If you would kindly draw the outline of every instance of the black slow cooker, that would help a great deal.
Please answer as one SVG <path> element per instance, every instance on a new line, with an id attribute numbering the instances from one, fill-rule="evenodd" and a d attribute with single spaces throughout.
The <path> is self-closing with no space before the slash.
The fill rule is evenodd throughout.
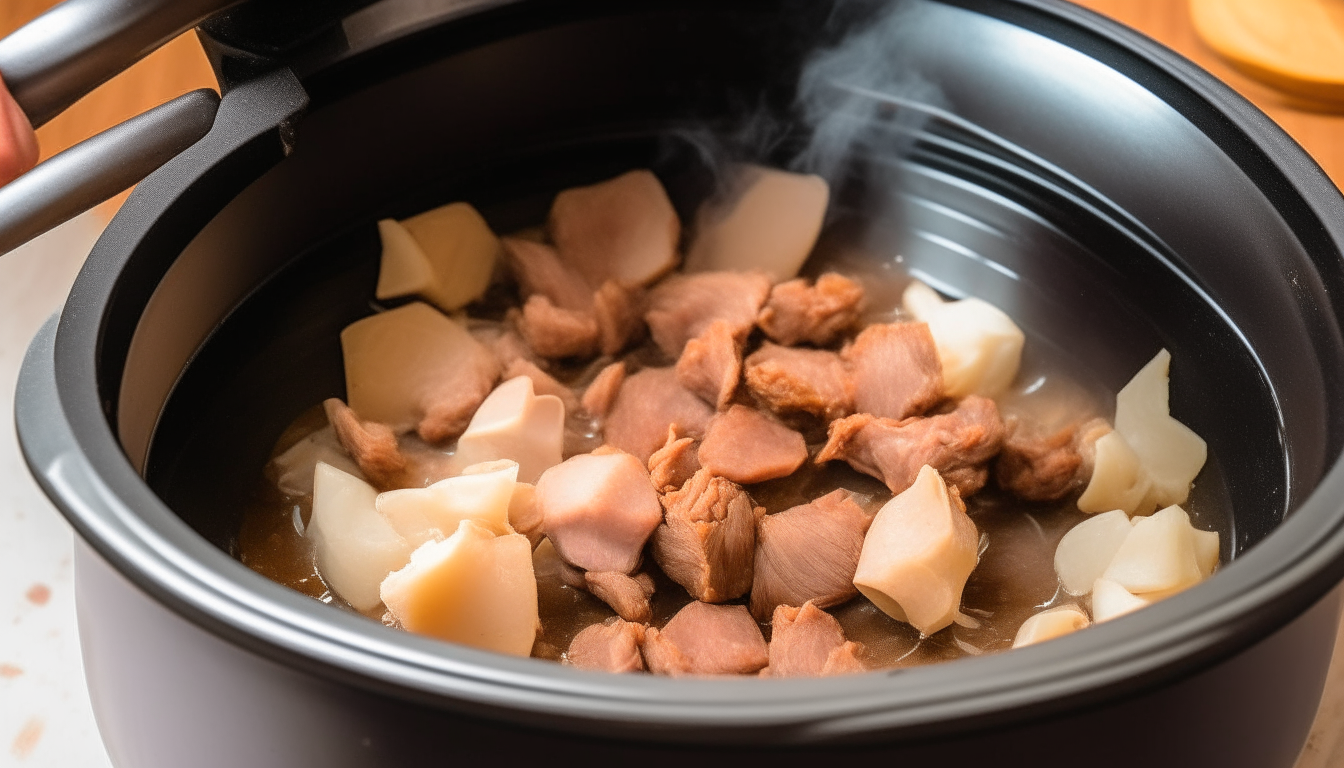
<path id="1" fill-rule="evenodd" d="M 15 409 L 23 450 L 36 479 L 77 530 L 77 606 L 88 681 L 101 732 L 115 765 L 131 768 L 486 764 L 509 759 L 801 764 L 840 758 L 925 759 L 948 765 L 1291 767 L 1313 722 L 1338 625 L 1344 561 L 1344 334 L 1344 199 L 1310 158 L 1264 115 L 1205 72 L 1147 38 L 1072 5 L 1051 0 L 922 0 L 904 4 L 786 0 L 390 0 L 338 3 L 251 0 L 206 20 L 198 31 L 220 79 L 222 101 L 195 94 L 185 117 L 160 110 L 84 161 L 112 166 L 138 147 L 142 166 L 170 159 L 140 183 L 93 249 L 62 311 L 35 339 L 23 366 Z M 242 508 L 280 430 L 308 406 L 344 392 L 338 330 L 369 312 L 379 253 L 375 221 L 469 199 L 499 231 L 540 222 L 555 191 L 636 167 L 653 167 L 687 216 L 723 156 L 782 164 L 804 156 L 824 124 L 853 138 L 836 164 L 835 228 L 858 222 L 868 251 L 951 291 L 982 296 L 1115 388 L 1163 345 L 1174 353 L 1172 412 L 1209 441 L 1213 457 L 1196 490 L 1225 499 L 1223 567 L 1209 582 L 1131 616 L 1041 646 L 938 665 L 822 680 L 681 680 L 589 673 L 539 660 L 510 658 L 401 633 L 302 596 L 253 573 L 235 558 Z M 49 166 L 42 199 L 9 221 L 32 223 L 73 199 Z"/>

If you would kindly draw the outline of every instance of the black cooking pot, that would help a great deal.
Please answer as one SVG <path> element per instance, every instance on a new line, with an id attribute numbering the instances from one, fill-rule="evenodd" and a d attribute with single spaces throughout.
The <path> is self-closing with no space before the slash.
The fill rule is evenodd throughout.
<path id="1" fill-rule="evenodd" d="M 1341 611 L 1335 585 L 1344 575 L 1344 336 L 1340 335 L 1344 202 L 1318 166 L 1264 115 L 1197 67 L 1140 35 L 1065 3 L 1046 0 L 932 0 L 903 7 L 770 0 L 383 2 L 239 5 L 201 29 L 224 91 L 216 116 L 208 96 L 195 105 L 209 131 L 140 184 L 94 248 L 61 314 L 38 335 L 23 366 L 16 406 L 21 443 L 35 477 L 76 529 L 77 603 L 89 688 L 112 761 L 124 767 L 409 766 L 495 762 L 507 757 L 717 765 L 756 759 L 791 765 L 844 756 L 941 760 L 941 764 L 1292 766 L 1319 701 Z M 712 184 L 718 157 L 785 163 L 809 147 L 824 123 L 858 138 L 835 170 L 834 232 L 851 232 L 866 258 L 902 265 L 950 292 L 977 294 L 1006 309 L 1032 336 L 1115 389 L 1162 345 L 1174 352 L 1172 410 L 1212 447 L 1192 505 L 1224 531 L 1223 568 L 1208 582 L 1135 614 L 1041 646 L 934 666 L 823 680 L 682 680 L 588 673 L 540 660 L 509 658 L 394 631 L 273 584 L 235 560 L 241 513 L 279 431 L 308 406 L 343 392 L 338 330 L 369 312 L 379 249 L 374 222 L 465 198 L 502 231 L 539 222 L 555 190 L 647 166 L 662 176 L 684 216 Z M 806 69 L 806 62 L 848 40 L 868 45 L 852 60 L 877 67 Z M 820 100 L 797 106 L 803 72 Z M 141 130 L 120 145 L 145 147 Z"/>

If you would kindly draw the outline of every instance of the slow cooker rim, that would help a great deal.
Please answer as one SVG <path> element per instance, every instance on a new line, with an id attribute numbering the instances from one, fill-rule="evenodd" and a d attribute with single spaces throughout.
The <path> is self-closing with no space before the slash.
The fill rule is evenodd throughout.
<path id="1" fill-rule="evenodd" d="M 257 653 L 370 688 L 419 698 L 443 706 L 483 706 L 509 717 L 528 711 L 536 724 L 555 729 L 554 712 L 542 705 L 555 700 L 575 714 L 569 727 L 599 729 L 621 721 L 631 733 L 655 721 L 665 739 L 669 725 L 790 727 L 793 739 L 824 740 L 875 729 L 909 733 L 1001 722 L 1130 693 L 1214 663 L 1272 632 L 1328 592 L 1344 570 L 1344 512 L 1326 499 L 1344 492 L 1344 465 L 1338 460 L 1296 512 L 1260 545 L 1224 568 L 1218 578 L 1133 617 L 1039 648 L 941 666 L 819 681 L 682 681 L 597 675 L 534 660 L 505 658 L 390 631 L 356 617 L 336 614 L 260 577 L 201 539 L 159 501 L 127 461 L 107 421 L 95 383 L 103 311 L 130 250 L 140 242 L 133 231 L 141 222 L 119 215 L 82 270 L 48 353 L 37 342 L 23 369 L 30 382 L 49 369 L 47 393 L 28 387 L 18 405 L 21 425 L 35 398 L 52 395 L 69 439 L 59 455 L 40 456 L 30 428 L 24 430 L 24 449 L 37 477 L 86 541 L 122 573 L 182 616 Z M 1333 242 L 1344 243 L 1344 233 L 1324 211 L 1344 212 L 1344 200 L 1300 147 L 1248 102 L 1174 53 L 1109 20 L 1055 0 L 1012 0 L 1009 9 L 1038 12 L 1119 45 L 1165 71 L 1243 131 L 1284 176 Z M 898 674 L 909 682 L 899 693 L 921 687 L 934 695 L 894 701 L 885 678 Z M 150 184 L 132 196 L 131 209 L 153 193 Z M 967 681 L 962 687 L 946 685 L 949 678 Z M 989 6 L 983 0 L 952 5 Z M 163 173 L 178 173 L 176 160 Z"/>

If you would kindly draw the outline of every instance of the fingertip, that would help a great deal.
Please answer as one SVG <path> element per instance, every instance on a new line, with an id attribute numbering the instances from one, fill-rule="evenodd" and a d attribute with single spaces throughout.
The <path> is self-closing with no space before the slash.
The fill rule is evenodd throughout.
<path id="1" fill-rule="evenodd" d="M 0 184 L 7 183 L 30 169 L 37 163 L 39 152 L 37 138 L 29 120 L 17 103 L 13 99 L 4 83 L 0 79 Z"/>

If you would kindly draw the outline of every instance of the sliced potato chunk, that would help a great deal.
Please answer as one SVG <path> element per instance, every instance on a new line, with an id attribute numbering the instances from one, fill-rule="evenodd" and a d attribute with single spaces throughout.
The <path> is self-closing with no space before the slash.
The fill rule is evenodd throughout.
<path id="1" fill-rule="evenodd" d="M 370 316 L 347 326 L 341 334 L 349 406 L 364 420 L 382 422 L 398 432 L 415 428 L 440 391 L 451 390 L 461 374 L 472 375 L 462 370 L 462 363 L 482 353 L 490 354 L 463 326 L 426 304 L 417 302 Z"/>
<path id="2" fill-rule="evenodd" d="M 904 308 L 918 320 L 927 323 L 936 345 L 942 368 L 945 395 L 949 397 L 960 398 L 974 394 L 993 398 L 1006 390 L 1016 376 L 1020 363 L 1025 336 L 1008 315 L 996 307 L 978 298 L 946 302 L 932 289 L 916 280 L 906 290 L 903 296 Z"/>
<path id="3" fill-rule="evenodd" d="M 1091 591 L 1093 584 L 1107 569 L 1122 545 L 1133 529 L 1133 524 L 1125 511 L 1116 509 L 1086 520 L 1076 525 L 1061 538 L 1055 554 L 1054 563 L 1056 572 L 1065 591 L 1073 595 L 1084 595 Z"/>
<path id="4" fill-rule="evenodd" d="M 312 515 L 305 534 L 313 543 L 318 568 L 324 579 L 338 595 L 360 611 L 368 611 L 380 604 L 379 585 L 389 573 L 404 566 L 411 555 L 412 545 L 396 532 L 375 509 L 377 491 L 364 481 L 324 463 L 317 463 L 314 475 L 314 495 Z"/>
<path id="5" fill-rule="evenodd" d="M 424 488 L 394 490 L 380 494 L 376 501 L 377 510 L 399 534 L 417 546 L 429 541 L 442 538 L 450 531 L 456 531 L 462 520 L 472 520 L 496 534 L 514 533 L 509 523 L 508 513 L 518 471 L 517 462 L 505 460 L 469 466 L 460 476 L 447 478 Z"/>
<path id="6" fill-rule="evenodd" d="M 1202 580 L 1203 574 L 1196 554 L 1194 531 L 1186 512 L 1178 506 L 1171 506 L 1157 512 L 1150 517 L 1136 519 L 1129 535 L 1120 546 L 1102 578 L 1116 583 L 1132 593 L 1169 592 L 1186 588 Z"/>
<path id="7" fill-rule="evenodd" d="M 501 242 L 478 212 L 470 204 L 458 202 L 439 207 L 402 221 L 384 220 L 378 224 L 383 247 L 376 297 L 383 299 L 414 294 L 420 296 L 446 312 L 454 311 L 479 298 L 488 287 L 496 262 L 502 254 Z"/>
<path id="8" fill-rule="evenodd" d="M 1103 578 L 1096 581 L 1092 588 L 1091 597 L 1092 616 L 1095 623 L 1102 623 L 1150 605 L 1152 601 L 1133 594 L 1117 583 Z"/>
<path id="9" fill-rule="evenodd" d="M 1115 428 L 1137 455 L 1152 484 L 1153 503 L 1160 508 L 1186 502 L 1192 482 L 1205 464 L 1207 453 L 1206 442 L 1183 424 L 1169 415 L 1169 370 L 1171 355 L 1164 348 L 1117 393 Z"/>
<path id="10" fill-rule="evenodd" d="M 562 462 L 565 414 L 563 402 L 555 395 L 535 395 L 532 380 L 526 376 L 519 376 L 505 382 L 494 389 L 477 410 L 465 432 L 458 440 L 453 465 L 465 467 L 483 462 L 507 459 L 518 463 L 518 482 L 535 483 L 545 470 Z"/>
<path id="11" fill-rule="evenodd" d="M 1075 605 L 1065 605 L 1049 609 L 1028 618 L 1020 628 L 1014 640 L 1013 647 L 1018 648 L 1056 638 L 1088 627 L 1091 623 L 1087 615 Z"/>
<path id="12" fill-rule="evenodd" d="M 478 648 L 522 656 L 530 655 L 539 622 L 536 579 L 533 572 L 531 547 L 526 537 L 516 533 L 497 537 L 489 529 L 470 520 L 463 520 L 454 534 L 442 541 L 431 541 L 416 549 L 405 567 L 387 576 L 381 587 L 381 597 L 393 616 L 409 631 Z"/>
<path id="13" fill-rule="evenodd" d="M 950 493 L 936 470 L 925 465 L 910 488 L 893 498 L 877 513 L 864 540 L 854 580 L 855 586 L 884 612 L 896 619 L 908 622 L 927 637 L 952 623 L 958 612 L 965 583 L 977 563 L 979 535 L 958 495 Z"/>
<path id="14" fill-rule="evenodd" d="M 779 282 L 794 278 L 814 247 L 823 223 L 829 197 L 829 186 L 822 177 L 787 172 L 756 165 L 742 165 L 734 168 L 736 178 L 724 198 L 707 201 L 697 213 L 695 236 L 687 256 L 686 271 L 763 271 Z"/>

